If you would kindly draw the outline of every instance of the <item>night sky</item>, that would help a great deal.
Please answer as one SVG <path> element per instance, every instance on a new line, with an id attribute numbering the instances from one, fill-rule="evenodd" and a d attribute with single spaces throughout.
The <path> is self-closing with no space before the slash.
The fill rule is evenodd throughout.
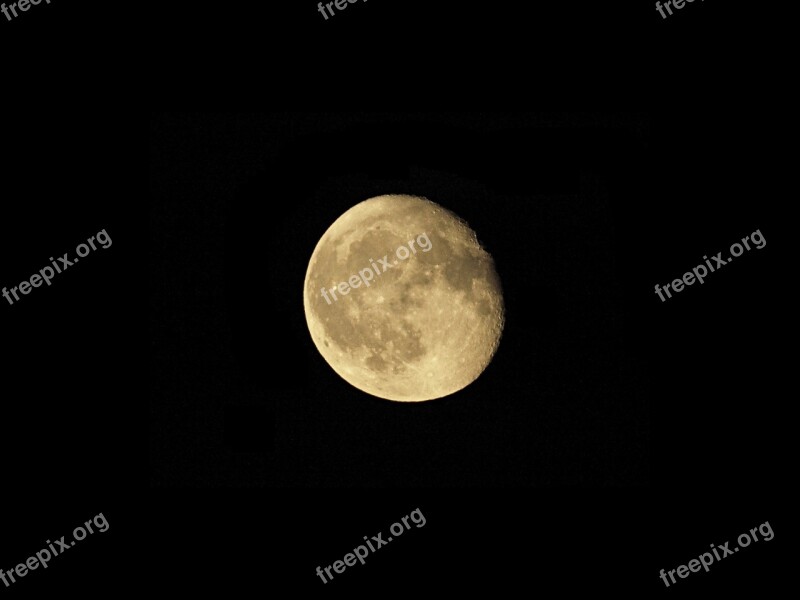
<path id="1" fill-rule="evenodd" d="M 53 559 L 0 591 L 30 597 L 72 592 L 105 597 L 121 587 L 152 593 L 243 595 L 436 593 L 440 595 L 591 592 L 641 597 L 736 592 L 774 596 L 785 573 L 793 387 L 782 382 L 791 342 L 783 305 L 791 296 L 792 271 L 778 207 L 791 206 L 783 111 L 785 38 L 773 26 L 786 17 L 760 6 L 689 2 L 663 19 L 653 3 L 511 4 L 361 0 L 325 20 L 313 2 L 207 5 L 179 1 L 156 9 L 95 7 L 51 0 L 1 22 L 4 92 L 0 288 L 13 289 L 103 229 L 112 241 L 12 303 L 0 296 L 0 331 L 3 337 L 0 442 L 3 525 L 0 566 L 5 574 L 102 512 L 109 525 Z M 308 260 L 322 234 L 346 210 L 369 197 L 392 193 L 423 195 L 465 219 L 494 260 L 504 291 L 506 325 L 496 356 L 478 379 L 451 397 L 403 405 L 369 396 L 338 377 L 316 350 L 305 323 L 302 292 Z M 317 573 L 416 511 L 426 518 L 378 550 L 324 584 Z M 667 587 L 659 576 L 727 543 L 741 550 Z M 656 292 L 718 254 L 728 263 L 662 301 Z M 769 522 L 775 537 L 745 546 L 740 535 Z M 755 234 L 764 242 L 728 262 L 733 245 Z"/>

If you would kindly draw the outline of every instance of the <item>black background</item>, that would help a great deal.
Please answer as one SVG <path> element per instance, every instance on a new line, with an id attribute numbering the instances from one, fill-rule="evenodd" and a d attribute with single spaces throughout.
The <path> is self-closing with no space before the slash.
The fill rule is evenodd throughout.
<path id="1" fill-rule="evenodd" d="M 279 590 L 365 594 L 386 591 L 614 591 L 627 595 L 774 591 L 786 571 L 789 394 L 781 385 L 787 268 L 777 268 L 787 235 L 779 233 L 782 156 L 783 36 L 755 39 L 783 18 L 765 7 L 698 1 L 663 21 L 650 3 L 532 6 L 369 0 L 325 22 L 307 1 L 269 5 L 175 3 L 149 12 L 52 2 L 0 27 L 6 59 L 3 184 L 0 286 L 12 287 L 104 227 L 114 242 L 12 306 L 0 299 L 4 381 L 0 436 L 3 521 L 0 567 L 7 570 L 101 511 L 112 526 L 2 592 L 25 597 L 74 588 L 92 596 L 119 589 L 274 593 Z M 477 382 L 450 398 L 408 407 L 367 397 L 338 378 L 315 351 L 302 316 L 301 284 L 313 246 L 334 219 L 359 200 L 388 191 L 425 194 L 467 220 L 496 260 L 507 304 L 506 328 L 497 356 Z M 428 521 L 325 586 L 313 574 L 419 506 Z M 766 521 L 775 537 L 666 589 L 657 576 Z M 662 304 L 653 291 L 758 228 L 768 242 Z"/>
<path id="2" fill-rule="evenodd" d="M 625 248 L 639 245 L 629 221 L 631 211 L 640 216 L 641 195 L 647 195 L 646 117 L 492 116 L 465 114 L 454 116 L 280 115 L 256 118 L 160 118 L 154 125 L 155 173 L 165 201 L 153 211 L 155 289 L 166 288 L 154 303 L 155 387 L 153 446 L 155 483 L 333 487 L 594 484 L 644 484 L 648 480 L 650 367 L 637 353 L 636 314 L 626 316 L 622 276 L 639 268 Z M 418 406 L 392 404 L 366 396 L 339 379 L 318 356 L 307 332 L 299 294 L 311 252 L 328 225 L 355 202 L 386 192 L 424 194 L 466 218 L 495 257 L 506 291 L 509 324 L 497 357 L 483 377 L 454 397 Z M 175 424 L 176 406 L 202 406 L 198 420 Z M 199 167 L 187 184 L 168 176 L 188 163 Z M 228 199 L 212 190 L 218 185 L 233 186 Z M 287 132 L 306 129 L 311 133 L 290 138 Z M 195 376 L 175 379 L 175 370 Z M 217 443 L 195 446 L 197 438 Z"/>

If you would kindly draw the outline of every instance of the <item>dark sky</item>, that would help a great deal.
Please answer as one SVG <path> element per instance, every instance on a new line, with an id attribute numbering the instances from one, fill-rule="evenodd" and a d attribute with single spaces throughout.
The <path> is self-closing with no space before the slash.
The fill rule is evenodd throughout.
<path id="1" fill-rule="evenodd" d="M 642 226 L 630 227 L 635 217 L 644 218 L 641 194 L 651 195 L 647 182 L 650 121 L 643 114 L 607 116 L 283 115 L 242 118 L 161 117 L 154 122 L 157 191 L 166 199 L 153 212 L 155 289 L 173 290 L 156 296 L 155 375 L 160 378 L 153 443 L 158 460 L 155 482 L 285 486 L 432 486 L 644 485 L 650 450 L 649 402 L 652 391 L 652 366 L 642 353 L 636 325 L 645 304 L 626 301 L 637 261 L 625 247 L 641 247 Z M 320 236 L 339 215 L 362 199 L 385 193 L 426 195 L 467 220 L 496 261 L 507 304 L 507 324 L 498 355 L 480 379 L 452 397 L 422 405 L 401 405 L 372 398 L 342 381 L 318 355 L 305 325 L 301 289 L 309 257 Z M 175 407 L 193 405 L 201 412 L 197 421 L 174 423 Z M 174 356 L 189 377 L 174 379 Z"/>
<path id="2" fill-rule="evenodd" d="M 0 482 L 3 512 L 0 566 L 5 572 L 102 511 L 111 526 L 3 591 L 34 597 L 77 590 L 89 598 L 129 584 L 151 593 L 218 592 L 222 597 L 297 592 L 370 595 L 402 591 L 418 594 L 606 592 L 643 598 L 662 593 L 774 592 L 785 569 L 793 387 L 785 384 L 792 339 L 784 304 L 792 299 L 787 226 L 793 188 L 783 184 L 792 145 L 781 103 L 788 95 L 783 13 L 752 3 L 690 2 L 664 20 L 653 3 L 485 3 L 360 0 L 326 22 L 311 1 L 107 6 L 51 0 L 0 23 L 4 57 L 0 239 L 0 287 L 12 288 L 104 228 L 113 242 L 11 305 L 1 298 Z M 303 317 L 302 284 L 309 256 L 325 229 L 354 203 L 385 192 L 425 195 L 466 220 L 495 260 L 506 300 L 506 327 L 497 355 L 479 379 L 450 398 L 402 406 L 363 394 L 338 377 L 315 350 Z M 326 585 L 314 573 L 419 507 L 428 522 Z M 768 521 L 776 535 L 666 589 L 657 575 Z M 654 292 L 758 229 L 766 241 L 664 302 Z"/>
<path id="3" fill-rule="evenodd" d="M 780 482 L 779 440 L 770 437 L 763 422 L 775 410 L 764 375 L 774 367 L 763 337 L 772 316 L 766 308 L 773 288 L 769 205 L 755 202 L 761 184 L 738 151 L 742 133 L 725 116 L 671 123 L 649 112 L 597 113 L 442 113 L 198 115 L 159 114 L 152 121 L 154 209 L 152 213 L 153 382 L 151 413 L 151 482 L 155 487 L 270 487 L 282 517 L 256 519 L 291 555 L 280 562 L 285 579 L 318 590 L 314 569 L 344 556 L 353 537 L 379 531 L 418 507 L 440 526 L 413 532 L 431 536 L 418 547 L 391 546 L 398 559 L 340 577 L 336 584 L 355 591 L 402 569 L 413 581 L 449 581 L 469 571 L 475 584 L 492 588 L 499 573 L 518 581 L 533 559 L 547 565 L 553 579 L 575 560 L 576 539 L 594 548 L 600 539 L 621 556 L 656 543 L 660 550 L 637 555 L 636 569 L 623 584 L 609 565 L 617 554 L 579 564 L 593 580 L 635 592 L 659 584 L 658 569 L 678 567 L 696 549 L 761 524 L 776 510 L 768 491 Z M 381 193 L 425 194 L 467 220 L 496 262 L 507 304 L 506 328 L 496 358 L 474 384 L 444 399 L 411 406 L 369 397 L 340 379 L 318 354 L 307 331 L 302 304 L 304 271 L 317 240 L 333 221 L 356 202 Z M 668 283 L 758 229 L 768 242 L 662 303 L 654 287 Z M 509 557 L 496 548 L 513 543 L 514 533 L 546 539 L 541 549 Z M 668 131 L 671 140 L 693 135 L 677 166 L 668 147 L 656 144 Z M 762 552 L 738 581 L 726 565 L 730 585 L 739 586 L 771 559 Z M 696 589 L 718 589 L 705 578 Z M 300 532 L 317 535 L 310 546 Z"/>

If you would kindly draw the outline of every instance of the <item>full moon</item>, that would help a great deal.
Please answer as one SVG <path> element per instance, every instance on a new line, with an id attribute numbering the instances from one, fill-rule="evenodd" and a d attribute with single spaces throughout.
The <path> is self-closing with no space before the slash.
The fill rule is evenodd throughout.
<path id="1" fill-rule="evenodd" d="M 369 394 L 393 401 L 423 401 L 444 397 L 465 388 L 481 374 L 496 352 L 504 325 L 504 305 L 500 282 L 491 257 L 480 245 L 474 232 L 457 216 L 426 198 L 404 195 L 383 195 L 363 201 L 342 214 L 321 237 L 310 259 L 304 283 L 304 309 L 311 337 L 320 353 L 335 372 L 352 385 Z"/>

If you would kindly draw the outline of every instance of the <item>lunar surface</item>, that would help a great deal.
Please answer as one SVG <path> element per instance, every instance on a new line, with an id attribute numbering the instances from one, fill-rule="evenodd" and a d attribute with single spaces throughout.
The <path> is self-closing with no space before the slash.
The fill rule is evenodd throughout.
<path id="1" fill-rule="evenodd" d="M 309 330 L 318 350 L 335 372 L 355 387 L 373 396 L 396 401 L 422 401 L 448 396 L 473 382 L 489 364 L 498 346 L 504 323 L 504 306 L 500 283 L 491 256 L 481 247 L 474 232 L 457 216 L 425 198 L 403 195 L 386 195 L 368 199 L 352 207 L 334 222 L 319 241 L 310 259 L 304 285 L 304 307 Z"/>

